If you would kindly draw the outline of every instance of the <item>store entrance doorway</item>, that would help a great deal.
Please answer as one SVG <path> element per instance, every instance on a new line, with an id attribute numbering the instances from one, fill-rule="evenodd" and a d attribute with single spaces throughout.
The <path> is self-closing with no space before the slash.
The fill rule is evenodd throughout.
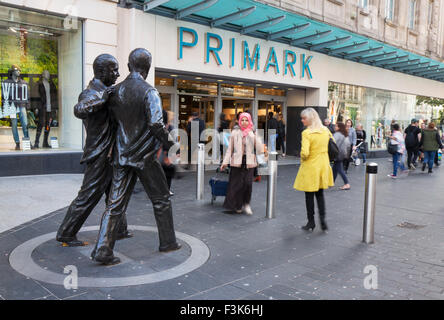
<path id="1" fill-rule="evenodd" d="M 197 113 L 201 119 L 205 122 L 205 128 L 214 128 L 214 114 L 215 98 L 211 97 L 192 95 L 179 95 L 179 115 L 178 119 L 179 123 L 179 128 L 185 130 L 187 129 L 187 125 L 193 113 Z"/>
<path id="2" fill-rule="evenodd" d="M 276 101 L 266 101 L 260 100 L 258 104 L 258 129 L 263 129 L 265 137 L 269 136 L 268 135 L 267 133 L 268 123 L 268 113 L 273 112 L 275 118 L 277 114 L 282 113 L 283 107 L 282 109 L 283 104 L 282 102 Z"/>
<path id="3" fill-rule="evenodd" d="M 231 123 L 233 123 L 235 120 L 238 113 L 246 112 L 249 111 L 252 115 L 252 100 L 238 99 L 229 99 L 223 98 L 222 103 L 222 111 L 225 115 L 225 119 Z"/>

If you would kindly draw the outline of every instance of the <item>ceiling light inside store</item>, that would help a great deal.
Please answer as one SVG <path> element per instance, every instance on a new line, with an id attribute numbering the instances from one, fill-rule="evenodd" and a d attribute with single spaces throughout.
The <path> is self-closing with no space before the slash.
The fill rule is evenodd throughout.
<path id="1" fill-rule="evenodd" d="M 289 88 L 286 90 L 291 91 L 293 90 L 293 88 Z"/>
<path id="2" fill-rule="evenodd" d="M 202 77 L 195 77 L 196 80 L 202 80 Z"/>
<path id="3" fill-rule="evenodd" d="M 237 84 L 244 84 L 244 82 L 237 82 Z"/>
<path id="4" fill-rule="evenodd" d="M 223 82 L 225 80 L 216 80 L 219 82 Z"/>
<path id="5" fill-rule="evenodd" d="M 175 74 L 173 74 L 169 76 L 173 77 L 177 77 L 179 76 Z"/>
<path id="6" fill-rule="evenodd" d="M 257 87 L 263 86 L 260 84 L 256 84 Z"/>
<path id="7" fill-rule="evenodd" d="M 280 87 L 274 86 L 271 88 L 278 89 Z"/>

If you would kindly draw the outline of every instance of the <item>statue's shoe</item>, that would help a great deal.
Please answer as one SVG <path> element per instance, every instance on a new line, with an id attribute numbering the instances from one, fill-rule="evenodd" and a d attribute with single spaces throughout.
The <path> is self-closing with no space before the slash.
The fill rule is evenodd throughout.
<path id="1" fill-rule="evenodd" d="M 177 242 L 175 243 L 164 247 L 160 247 L 159 250 L 161 252 L 165 252 L 163 253 L 168 252 L 175 251 L 181 249 L 182 246 L 178 243 Z"/>
<path id="2" fill-rule="evenodd" d="M 95 247 L 91 255 L 91 259 L 104 265 L 115 265 L 121 262 L 120 258 L 114 256 L 112 252 L 109 248 L 103 248 L 103 247 L 98 250 Z"/>
<path id="3" fill-rule="evenodd" d="M 102 258 L 97 256 L 93 258 L 93 260 L 102 264 L 103 265 L 107 265 L 107 266 L 111 265 L 115 265 L 120 263 L 121 262 L 120 258 L 114 256 Z"/>
<path id="4" fill-rule="evenodd" d="M 134 234 L 129 231 L 124 232 L 126 233 L 118 234 L 116 240 L 120 240 L 128 238 L 130 238 L 134 237 Z"/>
<path id="5" fill-rule="evenodd" d="M 77 240 L 79 239 L 75 238 L 74 239 L 67 241 L 61 241 L 63 247 L 72 247 L 87 246 L 89 243 L 85 241 Z"/>

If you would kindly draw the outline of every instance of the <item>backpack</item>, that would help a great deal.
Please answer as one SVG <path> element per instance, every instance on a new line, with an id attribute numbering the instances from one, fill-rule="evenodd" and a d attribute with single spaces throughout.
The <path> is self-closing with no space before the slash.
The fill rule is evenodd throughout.
<path id="1" fill-rule="evenodd" d="M 415 136 L 413 128 L 410 127 L 406 136 L 405 143 L 406 147 L 409 148 L 416 147 L 417 145 L 417 138 Z"/>
<path id="2" fill-rule="evenodd" d="M 350 139 L 341 135 L 342 137 L 342 139 L 338 139 L 338 147 L 339 151 L 335 159 L 339 161 L 342 161 L 348 158 L 350 154 L 350 150 L 351 146 Z"/>

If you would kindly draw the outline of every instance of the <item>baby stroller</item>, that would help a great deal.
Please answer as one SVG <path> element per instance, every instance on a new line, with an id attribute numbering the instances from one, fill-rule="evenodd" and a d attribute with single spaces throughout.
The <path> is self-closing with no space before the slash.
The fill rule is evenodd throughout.
<path id="1" fill-rule="evenodd" d="M 351 159 L 352 159 L 355 166 L 359 166 L 361 164 L 361 160 L 359 155 L 360 155 L 361 146 L 363 145 L 363 142 L 362 142 L 357 145 L 355 150 L 352 152 Z"/>

